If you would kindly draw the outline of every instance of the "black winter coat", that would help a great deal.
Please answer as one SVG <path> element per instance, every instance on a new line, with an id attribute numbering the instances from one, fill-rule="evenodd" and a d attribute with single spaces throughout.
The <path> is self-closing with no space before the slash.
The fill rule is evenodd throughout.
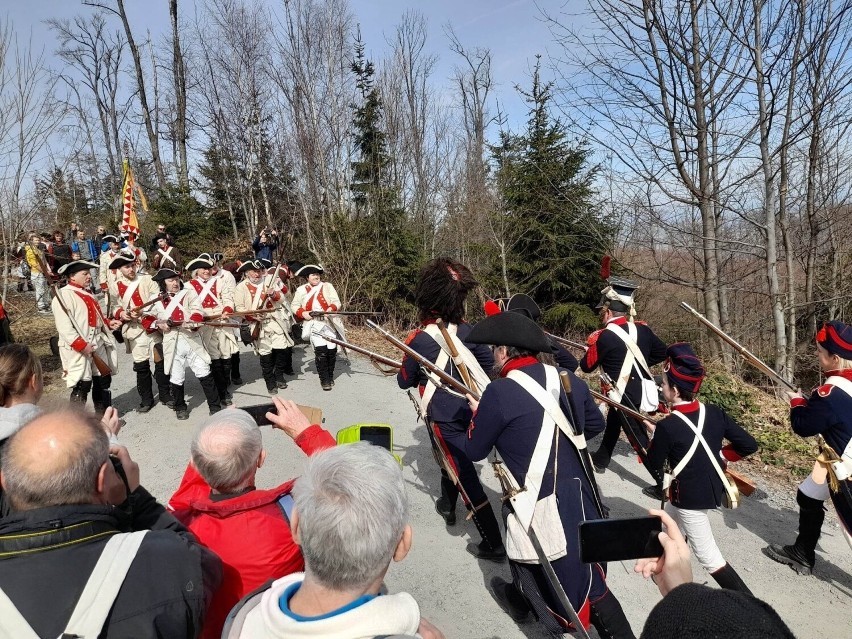
<path id="1" fill-rule="evenodd" d="M 221 562 L 217 556 L 199 544 L 193 535 L 163 508 L 144 488 L 140 487 L 130 497 L 132 516 L 116 507 L 103 505 L 74 505 L 53 507 L 11 514 L 0 522 L 0 586 L 39 636 L 53 638 L 61 635 L 76 603 L 109 537 L 114 533 L 150 529 L 144 540 L 121 588 L 100 637 L 114 639 L 194 638 L 198 636 L 207 606 L 222 577 Z"/>

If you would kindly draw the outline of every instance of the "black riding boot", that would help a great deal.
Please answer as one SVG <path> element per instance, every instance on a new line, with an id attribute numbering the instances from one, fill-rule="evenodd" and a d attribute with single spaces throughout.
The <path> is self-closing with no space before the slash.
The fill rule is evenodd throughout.
<path id="1" fill-rule="evenodd" d="M 336 361 L 337 353 L 337 348 L 332 349 L 327 349 L 328 365 L 328 381 L 331 386 L 334 386 L 334 370 Z"/>
<path id="2" fill-rule="evenodd" d="M 277 387 L 281 389 L 287 389 L 287 382 L 285 378 L 286 363 L 285 360 L 285 349 L 272 349 L 272 356 L 274 364 L 274 377 Z"/>
<path id="3" fill-rule="evenodd" d="M 170 389 L 174 405 L 173 407 L 176 412 L 176 418 L 179 420 L 187 420 L 189 417 L 189 412 L 188 407 L 185 401 L 185 390 L 183 384 L 172 384 Z"/>
<path id="4" fill-rule="evenodd" d="M 285 375 L 291 376 L 295 375 L 293 368 L 293 346 L 285 348 L 287 349 L 282 349 L 283 353 L 283 371 Z"/>
<path id="5" fill-rule="evenodd" d="M 137 408 L 137 412 L 142 413 L 148 413 L 155 404 L 153 393 L 153 381 L 150 366 L 150 362 L 146 360 L 142 362 L 134 362 L 133 369 L 136 373 L 137 390 L 140 396 L 140 404 Z"/>
<path id="6" fill-rule="evenodd" d="M 240 368 L 240 353 L 238 352 L 231 355 L 231 368 L 230 372 L 232 384 L 236 386 L 242 385 L 243 381 L 241 377 Z"/>
<path id="7" fill-rule="evenodd" d="M 447 525 L 454 525 L 456 521 L 455 509 L 459 493 L 457 487 L 447 475 L 445 470 L 441 469 L 441 497 L 435 502 L 436 510 L 442 517 Z"/>
<path id="8" fill-rule="evenodd" d="M 741 592 L 751 595 L 752 593 L 735 570 L 731 567 L 728 562 L 722 568 L 710 573 L 713 578 L 722 588 Z"/>
<path id="9" fill-rule="evenodd" d="M 320 382 L 323 390 L 331 390 L 331 386 L 328 373 L 328 368 L 327 351 L 326 347 L 323 346 L 315 348 L 315 363 Z"/>
<path id="10" fill-rule="evenodd" d="M 92 393 L 92 397 L 96 414 L 102 417 L 107 407 L 112 406 L 112 395 L 109 389 L 111 385 L 111 375 L 106 376 L 94 376 L 91 383 Z"/>
<path id="11" fill-rule="evenodd" d="M 618 600 L 611 591 L 598 600 L 590 605 L 590 619 L 601 639 L 636 639 L 634 634 Z"/>
<path id="12" fill-rule="evenodd" d="M 88 398 L 88 394 L 92 387 L 92 380 L 88 381 L 78 381 L 71 389 L 70 401 L 72 402 L 85 404 Z"/>
<path id="13" fill-rule="evenodd" d="M 218 359 L 214 359 L 211 363 L 211 374 L 215 383 L 219 400 L 222 405 L 231 405 L 227 402 L 231 401 L 227 398 L 227 383 L 224 377 L 224 372 L 222 364 L 224 360 Z"/>
<path id="14" fill-rule="evenodd" d="M 212 373 L 199 379 L 203 391 L 208 405 L 209 411 L 211 415 L 221 410 L 221 404 L 218 392 L 213 374 Z"/>
<path id="15" fill-rule="evenodd" d="M 809 497 L 800 490 L 797 493 L 797 502 L 800 508 L 799 513 L 799 528 L 796 540 L 793 545 L 785 545 L 771 544 L 762 551 L 775 561 L 789 565 L 797 572 L 804 575 L 811 575 L 815 562 L 815 549 L 821 533 L 821 529 L 825 516 L 824 502 L 820 500 Z"/>
<path id="16" fill-rule="evenodd" d="M 467 548 L 469 552 L 479 559 L 501 561 L 505 559 L 506 555 L 498 522 L 490 503 L 486 502 L 475 510 L 472 518 L 482 538 L 480 544 L 469 544 Z"/>
<path id="17" fill-rule="evenodd" d="M 270 353 L 265 355 L 260 355 L 259 359 L 263 378 L 265 382 L 267 390 L 270 394 L 277 394 L 277 387 L 274 369 L 274 353 Z"/>
<path id="18" fill-rule="evenodd" d="M 172 394 L 172 385 L 170 384 L 169 377 L 164 371 L 164 362 L 161 358 L 160 362 L 155 362 L 154 371 L 154 378 L 158 387 L 159 401 L 170 408 L 176 408 L 176 402 Z"/>

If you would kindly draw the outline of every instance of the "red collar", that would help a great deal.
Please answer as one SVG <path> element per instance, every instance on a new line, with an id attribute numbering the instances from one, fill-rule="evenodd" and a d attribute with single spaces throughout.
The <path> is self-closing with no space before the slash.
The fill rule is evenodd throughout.
<path id="1" fill-rule="evenodd" d="M 628 320 L 629 319 L 625 316 L 621 316 L 612 319 L 607 322 L 607 325 L 611 324 L 615 324 L 621 326 L 627 324 Z"/>
<path id="2" fill-rule="evenodd" d="M 538 359 L 533 356 L 523 356 L 521 357 L 517 357 L 507 361 L 501 369 L 499 373 L 500 377 L 505 377 L 512 370 L 539 363 Z"/>
<path id="3" fill-rule="evenodd" d="M 82 290 L 86 290 L 81 286 L 77 284 L 70 280 L 68 280 L 68 286 Z"/>
<path id="4" fill-rule="evenodd" d="M 837 376 L 842 377 L 848 380 L 852 381 L 852 369 L 845 369 L 841 370 L 834 370 L 825 372 L 826 377 L 833 376 Z"/>
<path id="5" fill-rule="evenodd" d="M 682 413 L 689 413 L 694 412 L 699 410 L 700 405 L 698 400 L 694 400 L 687 403 L 680 404 L 672 407 L 672 409 Z"/>

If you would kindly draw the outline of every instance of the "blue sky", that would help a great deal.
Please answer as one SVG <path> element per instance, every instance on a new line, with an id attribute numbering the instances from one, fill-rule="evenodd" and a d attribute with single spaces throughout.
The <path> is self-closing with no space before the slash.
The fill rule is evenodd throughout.
<path id="1" fill-rule="evenodd" d="M 369 52 L 376 60 L 388 51 L 385 38 L 392 36 L 396 25 L 405 11 L 415 8 L 428 18 L 429 24 L 429 49 L 440 57 L 435 73 L 435 82 L 448 87 L 456 56 L 448 50 L 442 26 L 451 22 L 465 47 L 490 47 L 493 56 L 492 71 L 495 84 L 494 95 L 513 124 L 521 124 L 525 118 L 526 106 L 513 88 L 516 82 L 528 87 L 530 67 L 537 52 L 546 56 L 551 40 L 547 25 L 542 22 L 535 0 L 349 0 L 359 23 Z M 48 58 L 52 58 L 56 45 L 52 34 L 43 22 L 50 18 L 66 18 L 93 10 L 74 0 L 3 0 L 1 14 L 12 20 L 20 42 L 31 36 L 37 48 L 43 48 Z M 137 40 L 143 40 L 149 28 L 155 40 L 170 29 L 166 0 L 125 0 L 132 29 Z M 564 0 L 539 0 L 539 5 L 550 10 L 559 10 Z M 194 0 L 179 0 L 180 11 L 188 15 L 193 11 Z M 266 0 L 271 4 L 278 4 L 279 0 Z M 115 27 L 121 27 L 116 18 Z"/>

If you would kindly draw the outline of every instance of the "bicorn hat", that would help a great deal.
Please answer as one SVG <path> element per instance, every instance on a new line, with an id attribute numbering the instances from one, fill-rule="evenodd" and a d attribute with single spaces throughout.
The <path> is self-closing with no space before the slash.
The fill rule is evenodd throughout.
<path id="1" fill-rule="evenodd" d="M 136 253 L 134 251 L 127 249 L 123 249 L 113 258 L 108 267 L 110 269 L 115 269 L 130 263 L 135 263 L 137 259 Z"/>
<path id="2" fill-rule="evenodd" d="M 317 273 L 321 274 L 325 272 L 321 265 L 308 264 L 300 267 L 295 273 L 295 275 L 307 278 L 309 275 Z"/>
<path id="3" fill-rule="evenodd" d="M 211 256 L 207 253 L 203 253 L 196 258 L 192 260 L 185 265 L 185 269 L 187 272 L 191 272 L 197 269 L 202 268 L 211 269 L 214 265 Z"/>
<path id="4" fill-rule="evenodd" d="M 824 348 L 830 353 L 837 355 L 843 359 L 852 360 L 852 326 L 836 320 L 834 320 L 824 324 L 821 329 L 817 332 L 816 339 L 817 343 Z"/>
<path id="5" fill-rule="evenodd" d="M 689 343 L 679 342 L 669 346 L 667 350 L 667 359 L 664 365 L 664 371 L 671 385 L 691 393 L 697 393 L 706 375 L 705 369 Z"/>
<path id="6" fill-rule="evenodd" d="M 67 263 L 57 269 L 57 274 L 65 276 L 69 276 L 77 272 L 94 268 L 96 269 L 100 267 L 92 262 L 84 260 L 76 260 Z"/>
<path id="7" fill-rule="evenodd" d="M 166 268 L 160 268 L 152 278 L 152 280 L 158 282 L 162 282 L 168 279 L 179 278 L 180 274 L 172 269 Z"/>
<path id="8" fill-rule="evenodd" d="M 538 321 L 541 316 L 541 312 L 540 308 L 534 300 L 529 296 L 525 294 L 516 294 L 507 299 L 504 305 L 504 310 L 521 313 L 528 317 L 534 321 Z"/>
<path id="9" fill-rule="evenodd" d="M 551 345 L 541 328 L 523 313 L 503 312 L 485 318 L 474 326 L 465 341 L 471 343 L 504 346 L 511 346 L 525 350 L 538 353 L 551 351 Z"/>

